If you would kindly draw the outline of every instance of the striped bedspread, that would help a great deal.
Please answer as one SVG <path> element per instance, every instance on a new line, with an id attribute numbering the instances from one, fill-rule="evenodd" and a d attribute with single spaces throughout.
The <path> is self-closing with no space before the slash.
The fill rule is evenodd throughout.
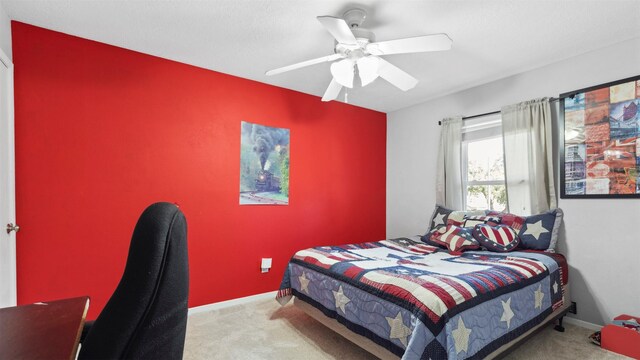
<path id="1" fill-rule="evenodd" d="M 336 319 L 352 331 L 367 337 L 405 359 L 452 359 L 481 358 L 539 323 L 556 308 L 562 305 L 566 271 L 558 263 L 564 263 L 562 256 L 535 252 L 496 253 L 484 251 L 469 251 L 456 255 L 421 242 L 418 237 L 393 239 L 367 243 L 312 248 L 297 252 L 289 262 L 277 296 L 279 302 L 284 305 L 293 295 L 307 302 L 328 316 Z"/>

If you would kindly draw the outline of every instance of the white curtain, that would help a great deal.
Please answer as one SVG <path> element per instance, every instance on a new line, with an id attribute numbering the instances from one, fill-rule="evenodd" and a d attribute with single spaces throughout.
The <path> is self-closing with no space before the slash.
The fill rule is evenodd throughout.
<path id="1" fill-rule="evenodd" d="M 501 111 L 504 144 L 505 176 L 508 206 L 510 212 L 521 215 L 536 214 L 557 207 L 554 183 L 552 152 L 552 127 L 550 103 L 549 98 L 543 98 L 503 107 Z"/>
<path id="2" fill-rule="evenodd" d="M 462 135 L 462 117 L 447 118 L 442 121 L 437 167 L 436 190 L 436 203 L 450 209 L 463 210 L 462 168 L 461 163 Z"/>

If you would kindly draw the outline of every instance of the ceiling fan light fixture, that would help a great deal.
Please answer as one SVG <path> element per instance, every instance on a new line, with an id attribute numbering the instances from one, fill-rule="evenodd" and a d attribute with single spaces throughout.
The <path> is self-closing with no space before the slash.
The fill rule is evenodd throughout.
<path id="1" fill-rule="evenodd" d="M 354 63 L 349 59 L 345 59 L 340 61 L 332 63 L 330 68 L 333 78 L 341 85 L 349 88 L 353 88 L 354 70 Z"/>
<path id="2" fill-rule="evenodd" d="M 378 72 L 379 64 L 380 62 L 378 58 L 374 56 L 366 56 L 358 59 L 357 63 L 359 75 L 361 81 L 361 85 L 365 86 L 371 83 L 377 79 L 379 75 Z"/>

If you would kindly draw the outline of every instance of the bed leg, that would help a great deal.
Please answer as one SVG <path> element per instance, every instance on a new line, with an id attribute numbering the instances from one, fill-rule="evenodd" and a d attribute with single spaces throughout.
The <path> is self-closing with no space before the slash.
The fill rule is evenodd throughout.
<path id="1" fill-rule="evenodd" d="M 563 322 L 564 316 L 562 316 L 558 319 L 558 323 L 554 328 L 555 330 L 559 332 L 564 332 L 565 330 L 565 329 L 562 324 L 563 324 Z"/>

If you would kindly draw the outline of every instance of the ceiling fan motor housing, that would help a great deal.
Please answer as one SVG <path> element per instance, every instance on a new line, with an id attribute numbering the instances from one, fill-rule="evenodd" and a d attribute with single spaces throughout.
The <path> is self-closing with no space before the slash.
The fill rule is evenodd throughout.
<path id="1" fill-rule="evenodd" d="M 343 14 L 343 18 L 348 25 L 350 30 L 356 39 L 358 44 L 354 45 L 342 44 L 336 41 L 335 46 L 335 52 L 351 59 L 356 60 L 361 57 L 369 55 L 366 49 L 367 44 L 375 42 L 375 34 L 370 30 L 360 27 L 366 18 L 366 10 L 355 8 L 347 11 Z"/>

